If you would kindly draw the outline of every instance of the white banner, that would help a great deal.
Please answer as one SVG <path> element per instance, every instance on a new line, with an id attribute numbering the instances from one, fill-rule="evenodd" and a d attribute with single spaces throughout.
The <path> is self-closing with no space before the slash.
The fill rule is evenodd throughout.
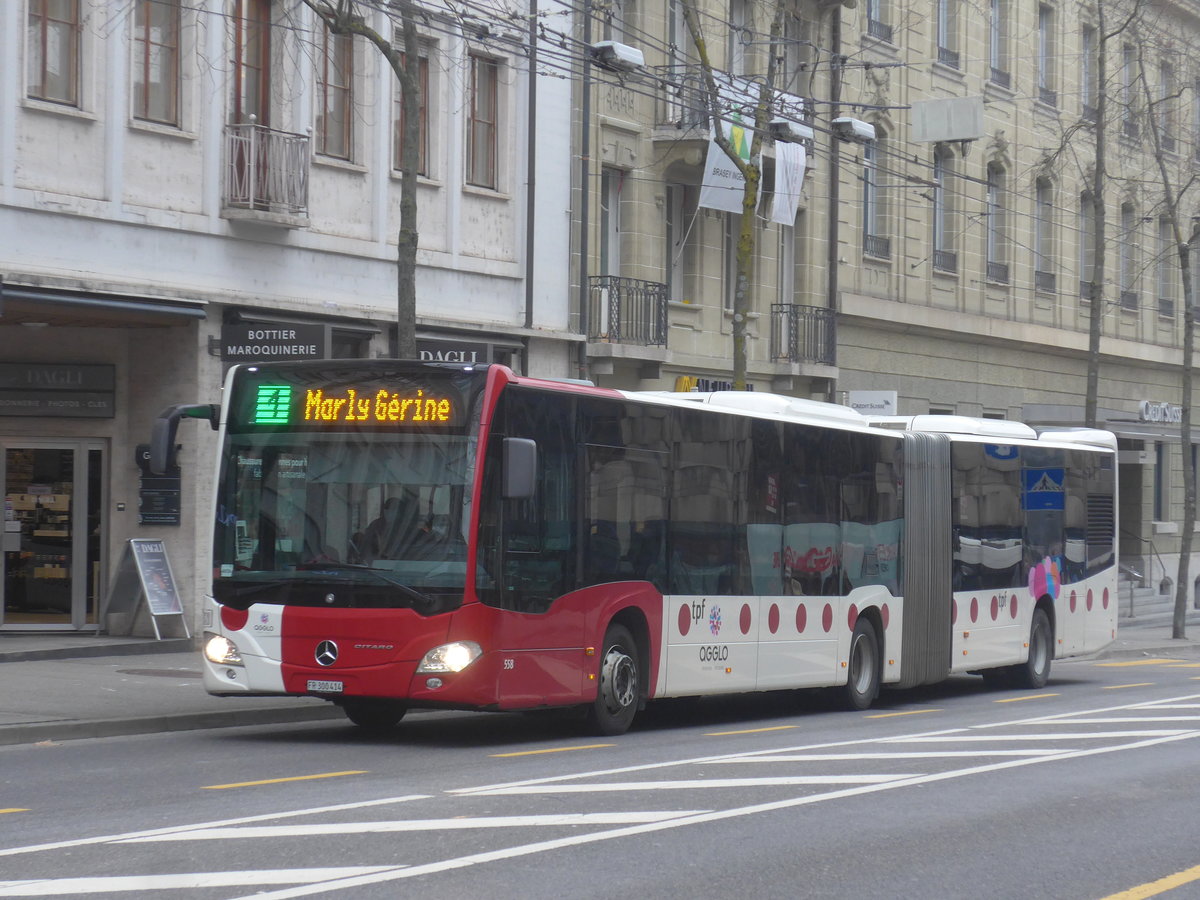
<path id="1" fill-rule="evenodd" d="M 806 169 L 806 151 L 803 144 L 777 141 L 775 145 L 776 158 L 775 187 L 771 213 L 771 221 L 782 225 L 793 226 L 799 209 L 803 180 Z"/>

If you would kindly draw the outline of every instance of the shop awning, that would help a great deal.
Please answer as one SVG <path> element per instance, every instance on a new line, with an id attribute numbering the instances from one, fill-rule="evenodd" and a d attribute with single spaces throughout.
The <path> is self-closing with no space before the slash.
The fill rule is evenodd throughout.
<path id="1" fill-rule="evenodd" d="M 85 291 L 74 291 L 3 283 L 0 287 L 0 325 L 24 324 L 34 326 L 40 324 L 59 327 L 83 326 L 98 327 L 139 327 L 175 325 L 206 317 L 205 303 L 201 301 L 182 301 Z"/>

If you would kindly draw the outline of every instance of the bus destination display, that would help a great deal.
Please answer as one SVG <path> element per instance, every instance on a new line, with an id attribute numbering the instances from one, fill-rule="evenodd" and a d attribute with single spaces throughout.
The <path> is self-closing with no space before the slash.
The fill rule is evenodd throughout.
<path id="1" fill-rule="evenodd" d="M 292 426 L 303 424 L 334 427 L 346 424 L 372 426 L 403 425 L 451 426 L 459 422 L 460 412 L 456 401 L 444 396 L 431 396 L 422 388 L 353 387 L 342 385 L 333 388 L 315 387 L 302 388 L 285 384 L 259 384 L 257 388 L 250 421 L 254 425 L 281 425 Z"/>

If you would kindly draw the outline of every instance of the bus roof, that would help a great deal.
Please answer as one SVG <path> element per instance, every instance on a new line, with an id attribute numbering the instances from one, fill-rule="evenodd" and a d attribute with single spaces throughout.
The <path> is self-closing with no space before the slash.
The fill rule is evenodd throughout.
<path id="1" fill-rule="evenodd" d="M 626 392 L 631 399 L 646 399 L 666 402 L 678 405 L 705 405 L 752 415 L 768 415 L 800 421 L 832 421 L 842 425 L 865 428 L 869 425 L 868 418 L 848 407 L 836 404 L 757 391 L 676 392 L 662 391 Z"/>

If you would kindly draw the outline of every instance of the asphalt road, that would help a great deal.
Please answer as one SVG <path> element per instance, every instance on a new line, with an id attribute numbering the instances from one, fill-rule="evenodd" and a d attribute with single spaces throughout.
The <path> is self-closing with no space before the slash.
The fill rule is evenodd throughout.
<path id="1" fill-rule="evenodd" d="M 824 693 L 795 693 L 660 704 L 620 738 L 596 740 L 556 717 L 444 713 L 413 714 L 391 735 L 373 738 L 340 721 L 238 728 L 0 748 L 0 896 L 151 897 L 521 897 L 1104 898 L 1167 879 L 1132 896 L 1200 897 L 1200 842 L 1195 838 L 1200 726 L 1200 661 L 1136 659 L 1058 663 L 1044 692 L 988 691 L 979 679 L 959 678 L 925 690 L 889 693 L 868 713 L 841 712 Z"/>

